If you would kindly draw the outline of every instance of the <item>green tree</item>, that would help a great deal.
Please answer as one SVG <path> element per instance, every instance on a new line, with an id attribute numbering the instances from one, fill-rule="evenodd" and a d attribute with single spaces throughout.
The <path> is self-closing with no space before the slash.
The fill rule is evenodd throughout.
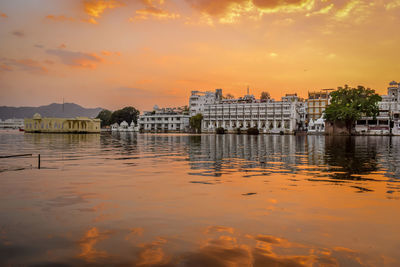
<path id="1" fill-rule="evenodd" d="M 111 123 L 111 118 L 112 112 L 108 110 L 104 109 L 101 111 L 100 111 L 96 118 L 101 120 L 101 127 L 109 126 Z"/>
<path id="2" fill-rule="evenodd" d="M 376 118 L 379 112 L 378 102 L 382 100 L 382 99 L 379 95 L 375 93 L 375 90 L 361 86 L 359 86 L 356 88 L 352 88 L 347 85 L 343 87 L 339 87 L 336 91 L 331 92 L 331 102 L 329 106 L 325 109 L 325 114 L 324 116 L 327 121 L 334 122 L 341 122 L 345 123 L 349 133 L 351 133 L 351 129 L 355 121 L 359 119 L 363 116 L 372 117 Z"/>
<path id="3" fill-rule="evenodd" d="M 202 114 L 198 114 L 193 116 L 192 116 L 189 121 L 191 129 L 193 129 L 197 133 L 201 133 L 201 126 L 203 118 L 203 116 Z"/>
<path id="4" fill-rule="evenodd" d="M 270 93 L 268 92 L 263 91 L 260 96 L 260 100 L 266 100 L 270 99 Z"/>
<path id="5" fill-rule="evenodd" d="M 118 123 L 120 124 L 121 122 L 125 121 L 130 124 L 132 121 L 136 124 L 137 124 L 137 120 L 140 113 L 138 110 L 133 107 L 124 107 L 123 109 L 117 110 L 112 113 L 111 118 L 111 124 Z"/>

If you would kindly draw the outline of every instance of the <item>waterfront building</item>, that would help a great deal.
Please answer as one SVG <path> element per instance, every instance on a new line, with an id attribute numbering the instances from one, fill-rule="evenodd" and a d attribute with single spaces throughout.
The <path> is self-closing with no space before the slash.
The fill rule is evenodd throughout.
<path id="1" fill-rule="evenodd" d="M 205 105 L 210 104 L 214 104 L 221 100 L 222 98 L 222 89 L 216 89 L 215 92 L 208 91 L 204 92 L 198 91 L 192 91 L 189 100 L 189 112 L 190 116 L 193 116 L 197 114 L 203 114 Z"/>
<path id="2" fill-rule="evenodd" d="M 185 132 L 189 131 L 189 121 L 190 117 L 186 111 L 185 113 L 182 109 L 164 108 L 158 108 L 156 105 L 152 111 L 146 111 L 141 115 L 139 116 L 138 123 L 138 127 L 139 131 L 146 132 Z"/>
<path id="3" fill-rule="evenodd" d="M 100 119 L 93 119 L 85 117 L 67 118 L 42 118 L 40 114 L 36 113 L 32 118 L 28 118 L 24 119 L 24 126 L 25 132 L 50 133 L 100 133 Z"/>
<path id="4" fill-rule="evenodd" d="M 315 121 L 322 117 L 323 113 L 330 102 L 330 92 L 334 89 L 322 89 L 321 91 L 317 91 L 309 92 L 308 94 L 307 105 L 307 109 L 308 121 L 312 120 Z"/>
<path id="5" fill-rule="evenodd" d="M 19 129 L 24 127 L 24 119 L 11 119 L 1 120 L 0 118 L 0 129 Z"/>
<path id="6" fill-rule="evenodd" d="M 111 125 L 111 131 L 118 132 L 135 132 L 139 131 L 139 130 L 138 126 L 137 128 L 134 122 L 132 121 L 130 125 L 125 121 L 124 121 L 120 123 L 122 124 L 115 123 Z"/>
<path id="7" fill-rule="evenodd" d="M 325 119 L 322 117 L 314 121 L 315 120 L 311 119 L 308 124 L 308 133 L 313 134 L 324 134 L 325 132 Z"/>
<path id="8" fill-rule="evenodd" d="M 364 117 L 357 121 L 355 127 L 355 133 L 365 135 L 400 135 L 400 83 L 393 81 L 391 81 L 387 90 L 387 95 L 382 95 L 382 101 L 378 102 L 379 108 L 379 113 L 376 118 L 368 117 Z"/>
<path id="9" fill-rule="evenodd" d="M 202 127 L 202 132 L 215 132 L 216 128 L 221 127 L 225 129 L 229 132 L 234 132 L 238 129 L 243 130 L 250 128 L 258 128 L 261 133 L 284 133 L 291 134 L 300 129 L 303 124 L 302 120 L 305 116 L 304 102 L 295 95 L 287 95 L 280 101 L 269 99 L 263 102 L 248 93 L 246 96 L 238 99 L 228 99 L 222 100 L 214 104 L 206 104 L 204 108 Z"/>

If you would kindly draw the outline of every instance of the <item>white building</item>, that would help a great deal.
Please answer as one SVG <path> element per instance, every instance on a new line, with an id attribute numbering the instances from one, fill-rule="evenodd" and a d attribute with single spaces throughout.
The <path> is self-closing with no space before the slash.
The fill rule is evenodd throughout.
<path id="1" fill-rule="evenodd" d="M 379 107 L 379 115 L 375 119 L 371 117 L 364 117 L 356 122 L 355 131 L 357 134 L 370 135 L 400 135 L 400 83 L 393 81 L 389 85 L 388 90 L 388 94 L 382 96 L 382 101 L 378 103 Z"/>
<path id="2" fill-rule="evenodd" d="M 11 119 L 1 120 L 0 118 L 0 129 L 15 129 L 24 128 L 24 119 Z"/>
<path id="3" fill-rule="evenodd" d="M 143 115 L 139 115 L 138 124 L 139 131 L 148 132 L 187 132 L 189 129 L 189 122 L 190 116 L 178 109 L 165 108 L 159 109 L 156 105 L 153 111 L 145 111 Z"/>
<path id="4" fill-rule="evenodd" d="M 270 100 L 263 102 L 254 98 L 255 97 L 249 94 L 242 98 L 231 100 L 223 100 L 218 103 L 205 105 L 203 115 L 202 132 L 215 132 L 216 128 L 221 127 L 231 132 L 239 129 L 244 130 L 255 127 L 259 129 L 260 133 L 284 133 L 291 134 L 300 129 L 304 125 L 302 119 L 305 116 L 304 111 L 304 104 L 296 95 L 288 95 L 280 101 Z"/>
<path id="5" fill-rule="evenodd" d="M 192 91 L 189 100 L 189 108 L 190 116 L 193 116 L 197 114 L 203 114 L 205 105 L 210 104 L 214 104 L 221 100 L 222 98 L 222 89 L 216 89 L 215 92 L 208 91 L 204 92 L 198 91 Z"/>
<path id="6" fill-rule="evenodd" d="M 125 121 L 124 121 L 120 123 L 122 124 L 115 123 L 112 125 L 111 126 L 111 130 L 114 132 L 135 132 L 139 131 L 138 127 L 136 127 L 134 122 L 132 121 L 130 125 Z"/>
<path id="7" fill-rule="evenodd" d="M 325 132 L 325 120 L 321 117 L 315 121 L 312 119 L 311 118 L 308 124 L 308 133 L 313 134 L 324 134 Z"/>

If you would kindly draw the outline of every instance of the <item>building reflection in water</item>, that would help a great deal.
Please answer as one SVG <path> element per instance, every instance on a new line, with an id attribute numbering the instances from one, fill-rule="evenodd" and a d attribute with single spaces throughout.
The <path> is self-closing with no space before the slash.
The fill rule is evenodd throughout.
<path id="1" fill-rule="evenodd" d="M 263 135 L 256 136 L 238 135 L 209 135 L 205 136 L 189 136 L 190 146 L 189 156 L 192 169 L 199 170 L 208 170 L 212 169 L 214 173 L 205 172 L 204 175 L 212 175 L 219 176 L 222 172 L 232 170 L 238 171 L 256 168 L 265 169 L 269 174 L 272 169 L 282 172 L 294 173 L 304 171 L 305 165 L 313 167 L 306 169 L 331 173 L 332 178 L 353 180 L 360 179 L 360 175 L 373 173 L 383 167 L 394 176 L 398 171 L 396 167 L 399 163 L 394 164 L 381 160 L 385 154 L 392 159 L 396 159 L 397 149 L 391 149 L 398 140 L 393 140 L 389 138 L 375 137 L 362 137 L 358 138 L 350 137 L 308 136 L 285 136 Z"/>

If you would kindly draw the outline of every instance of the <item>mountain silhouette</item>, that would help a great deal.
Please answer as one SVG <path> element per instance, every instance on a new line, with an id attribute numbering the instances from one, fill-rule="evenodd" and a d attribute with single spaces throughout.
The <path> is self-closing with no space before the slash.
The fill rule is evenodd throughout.
<path id="1" fill-rule="evenodd" d="M 85 108 L 79 105 L 72 103 L 59 104 L 57 103 L 51 103 L 53 104 L 43 106 L 35 107 L 16 107 L 0 106 L 0 119 L 5 120 L 5 119 L 16 118 L 22 119 L 25 118 L 32 118 L 35 113 L 39 113 L 43 117 L 56 117 L 63 118 L 86 117 L 93 118 L 97 116 L 102 109 L 103 108 Z"/>

